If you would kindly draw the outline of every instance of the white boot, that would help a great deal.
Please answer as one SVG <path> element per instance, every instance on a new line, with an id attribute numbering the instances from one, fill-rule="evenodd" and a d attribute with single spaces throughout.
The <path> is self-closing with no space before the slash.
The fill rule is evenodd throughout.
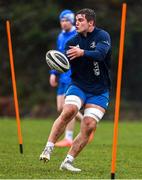
<path id="1" fill-rule="evenodd" d="M 46 146 L 42 153 L 43 154 L 41 154 L 39 159 L 45 161 L 43 162 L 48 162 L 50 159 L 50 155 L 52 152 L 53 148 L 52 147 Z"/>
<path id="2" fill-rule="evenodd" d="M 74 167 L 70 161 L 64 161 L 61 163 L 60 170 L 65 170 L 73 172 L 80 172 L 81 170 L 82 169 L 76 168 Z"/>

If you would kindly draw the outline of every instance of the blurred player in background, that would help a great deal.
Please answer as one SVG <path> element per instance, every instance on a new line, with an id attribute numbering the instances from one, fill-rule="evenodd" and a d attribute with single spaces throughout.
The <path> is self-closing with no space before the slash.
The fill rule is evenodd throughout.
<path id="1" fill-rule="evenodd" d="M 74 25 L 74 13 L 70 10 L 65 10 L 63 11 L 62 11 L 59 17 L 61 28 L 62 31 L 61 32 L 58 36 L 57 41 L 57 50 L 58 50 L 63 53 L 65 53 L 65 46 L 66 42 L 76 34 L 76 29 Z M 61 112 L 63 108 L 65 95 L 67 89 L 71 81 L 70 74 L 71 76 L 71 70 L 68 71 L 64 73 L 59 74 L 56 70 L 51 70 L 50 73 L 50 77 L 49 81 L 51 86 L 54 87 L 58 86 L 57 93 L 57 108 L 58 112 Z M 75 122 L 75 118 L 70 122 L 69 122 L 66 128 L 65 133 L 65 138 L 62 140 L 56 143 L 55 145 L 59 147 L 64 147 L 71 146 L 73 141 L 73 133 Z M 82 114 L 80 112 L 77 114 L 77 118 L 81 121 L 83 118 Z"/>

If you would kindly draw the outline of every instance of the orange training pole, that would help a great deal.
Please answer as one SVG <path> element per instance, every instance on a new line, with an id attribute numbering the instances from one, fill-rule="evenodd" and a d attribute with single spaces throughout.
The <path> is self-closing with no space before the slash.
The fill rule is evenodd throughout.
<path id="1" fill-rule="evenodd" d="M 10 31 L 10 23 L 7 19 L 6 24 L 7 35 L 8 41 L 8 47 L 9 51 L 10 63 L 11 69 L 12 83 L 13 87 L 14 99 L 15 108 L 16 116 L 17 124 L 18 132 L 18 136 L 20 149 L 20 153 L 23 153 L 22 137 L 20 122 L 19 110 L 18 101 L 17 95 L 16 82 L 15 76 L 14 65 L 13 55 L 12 48 L 11 34 Z"/>
<path id="2" fill-rule="evenodd" d="M 126 16 L 127 4 L 125 3 L 123 3 L 122 7 L 122 11 L 121 28 L 120 41 L 119 54 L 118 71 L 117 77 L 117 81 L 116 96 L 115 109 L 114 126 L 114 134 L 113 139 L 112 156 L 111 173 L 111 179 L 115 179 L 115 169 L 116 159 L 117 147 L 118 131 L 118 122 L 119 118 L 120 104 L 121 88 L 122 71 L 123 61 L 124 44 L 125 32 Z"/>

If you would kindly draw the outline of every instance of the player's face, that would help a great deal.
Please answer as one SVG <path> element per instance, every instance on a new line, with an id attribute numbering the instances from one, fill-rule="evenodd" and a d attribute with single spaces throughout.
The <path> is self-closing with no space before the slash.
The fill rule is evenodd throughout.
<path id="1" fill-rule="evenodd" d="M 72 27 L 72 26 L 71 22 L 64 18 L 60 21 L 60 22 L 62 30 L 66 31 L 70 31 Z"/>
<path id="2" fill-rule="evenodd" d="M 89 23 L 88 23 L 87 19 L 86 19 L 84 14 L 78 14 L 76 17 L 76 29 L 78 33 L 83 33 L 88 32 L 89 27 Z"/>

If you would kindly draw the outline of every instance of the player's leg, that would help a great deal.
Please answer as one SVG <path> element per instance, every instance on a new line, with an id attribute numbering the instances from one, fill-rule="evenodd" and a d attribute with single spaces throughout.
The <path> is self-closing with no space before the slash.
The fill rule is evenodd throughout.
<path id="1" fill-rule="evenodd" d="M 64 139 L 56 143 L 55 146 L 62 147 L 71 146 L 73 138 L 73 134 L 74 124 L 75 123 L 74 119 L 70 121 L 67 125 L 65 131 L 65 135 Z M 58 95 L 57 98 L 57 106 L 58 112 L 61 112 L 63 109 L 64 104 L 65 100 L 64 89 L 66 88 L 63 88 L 62 94 L 64 95 Z"/>
<path id="2" fill-rule="evenodd" d="M 50 155 L 53 150 L 55 144 L 57 140 L 61 135 L 64 131 L 67 124 L 75 117 L 78 112 L 78 111 L 81 107 L 84 101 L 83 96 L 84 95 L 82 91 L 78 92 L 79 90 L 75 87 L 76 88 L 72 87 L 69 90 L 68 94 L 66 95 L 65 102 L 62 113 L 61 114 L 58 118 L 54 123 L 52 127 L 52 129 L 47 142 L 46 146 L 44 150 L 40 156 L 40 159 L 45 161 L 49 161 L 50 159 Z M 81 98 L 76 95 L 71 95 L 75 93 L 83 95 L 82 96 Z"/>
<path id="3" fill-rule="evenodd" d="M 73 118 L 67 125 L 65 130 L 65 134 L 64 139 L 61 140 L 56 143 L 55 146 L 60 147 L 70 147 L 72 145 L 73 139 L 73 135 L 75 123 L 75 118 Z"/>
<path id="4" fill-rule="evenodd" d="M 81 112 L 79 111 L 76 116 L 75 119 L 75 121 L 78 120 L 81 122 L 83 120 L 83 116 Z M 91 142 L 94 138 L 95 129 L 90 135 L 88 142 Z"/>
<path id="5" fill-rule="evenodd" d="M 85 109 L 84 114 L 84 118 L 81 123 L 81 130 L 80 132 L 75 139 L 74 138 L 73 144 L 68 153 L 65 159 L 62 163 L 60 167 L 61 170 L 66 170 L 75 172 L 78 171 L 78 172 L 82 170 L 81 169 L 75 168 L 72 164 L 74 160 L 74 159 L 82 150 L 87 144 L 91 133 L 96 129 L 97 121 L 99 121 L 102 117 L 105 111 L 104 109 L 97 109 L 91 106 L 89 106 L 89 107 Z M 92 118 L 92 113 L 95 112 L 96 110 L 97 112 Z"/>
<path id="6" fill-rule="evenodd" d="M 103 107 L 92 105 L 86 105 L 84 113 L 84 118 L 81 124 L 81 131 L 79 135 L 79 139 L 78 137 L 74 140 L 73 145 L 74 146 L 70 149 L 69 154 L 70 154 L 74 157 L 76 157 L 78 154 L 83 148 L 87 143 L 89 139 L 90 134 L 91 134 L 93 130 L 94 132 L 94 129 L 96 129 L 97 122 L 99 122 L 100 118 L 101 120 L 105 112 L 105 109 L 101 108 Z"/>
<path id="7" fill-rule="evenodd" d="M 75 126 L 76 119 L 80 121 L 82 121 L 83 117 L 84 116 L 80 113 L 82 112 L 78 112 L 75 118 L 68 123 L 65 130 L 65 135 L 64 139 L 56 143 L 55 146 L 60 147 L 70 147 L 72 145 L 73 141 L 74 126 Z M 90 136 L 91 137 L 90 141 L 93 139 L 93 138 L 94 137 Z"/>
<path id="8" fill-rule="evenodd" d="M 92 131 L 94 131 L 96 128 L 97 122 L 99 122 L 102 118 L 108 105 L 109 95 L 108 93 L 97 96 L 87 97 L 87 93 L 86 96 L 87 98 L 85 102 L 89 104 L 86 104 L 84 112 L 84 118 L 81 124 L 81 130 L 77 137 L 74 140 L 73 144 L 68 153 L 68 154 L 63 162 L 60 167 L 61 170 L 65 169 L 71 171 L 81 171 L 80 169 L 76 168 L 73 167 L 72 163 L 74 159 L 86 145 L 88 141 L 90 135 Z"/>
<path id="9" fill-rule="evenodd" d="M 57 110 L 60 114 L 61 113 L 63 108 L 64 102 L 64 98 L 65 98 L 64 94 L 60 95 L 57 95 Z"/>
<path id="10" fill-rule="evenodd" d="M 58 140 L 58 139 L 63 133 L 68 123 L 74 118 L 78 111 L 78 110 L 77 106 L 71 104 L 67 104 L 66 106 L 65 104 L 63 110 L 61 114 L 53 124 L 50 135 L 49 136 L 48 140 L 54 143 Z"/>
<path id="11" fill-rule="evenodd" d="M 76 120 L 79 120 L 81 122 L 83 118 L 83 116 L 81 112 L 78 112 L 75 118 L 76 119 L 74 119 L 68 123 L 65 131 L 65 135 L 64 139 L 61 140 L 55 144 L 55 146 L 60 147 L 70 147 L 72 145 L 73 141 L 73 135 L 75 123 Z M 58 112 L 61 112 L 63 108 L 65 95 L 64 95 L 66 91 L 68 85 L 67 85 L 60 83 L 58 88 L 57 97 L 57 108 Z M 88 142 L 91 142 L 93 140 L 94 136 L 94 130 L 90 135 Z"/>
<path id="12" fill-rule="evenodd" d="M 70 147 L 72 145 L 73 139 L 73 134 L 75 122 L 75 119 L 74 119 L 68 123 L 65 131 L 65 135 L 64 139 L 61 140 L 56 143 L 55 146 L 60 147 Z M 57 108 L 58 112 L 61 112 L 63 108 L 65 96 L 65 93 L 68 85 L 60 85 L 60 88 L 58 89 L 57 102 Z"/>
<path id="13" fill-rule="evenodd" d="M 55 146 L 60 147 L 69 147 L 71 146 L 73 142 L 73 138 L 74 128 L 76 120 L 79 120 L 81 122 L 83 118 L 83 116 L 81 112 L 78 112 L 76 116 L 73 120 L 68 123 L 65 131 L 65 135 L 64 139 L 56 143 Z M 93 133 L 90 135 L 89 142 L 93 140 L 93 137 L 94 133 Z"/>
<path id="14" fill-rule="evenodd" d="M 50 155 L 53 150 L 54 146 L 54 145 L 58 139 L 63 133 L 65 129 L 67 124 L 75 117 L 78 112 L 78 107 L 76 105 L 70 104 L 66 104 L 66 106 L 65 104 L 62 112 L 58 118 L 57 118 L 53 124 L 48 140 L 44 150 L 40 156 L 40 160 L 49 161 L 50 159 Z"/>
<path id="15" fill-rule="evenodd" d="M 57 110 L 60 114 L 61 113 L 63 108 L 65 95 L 66 87 L 67 89 L 68 85 L 64 83 L 60 82 L 59 81 L 57 92 Z"/>

